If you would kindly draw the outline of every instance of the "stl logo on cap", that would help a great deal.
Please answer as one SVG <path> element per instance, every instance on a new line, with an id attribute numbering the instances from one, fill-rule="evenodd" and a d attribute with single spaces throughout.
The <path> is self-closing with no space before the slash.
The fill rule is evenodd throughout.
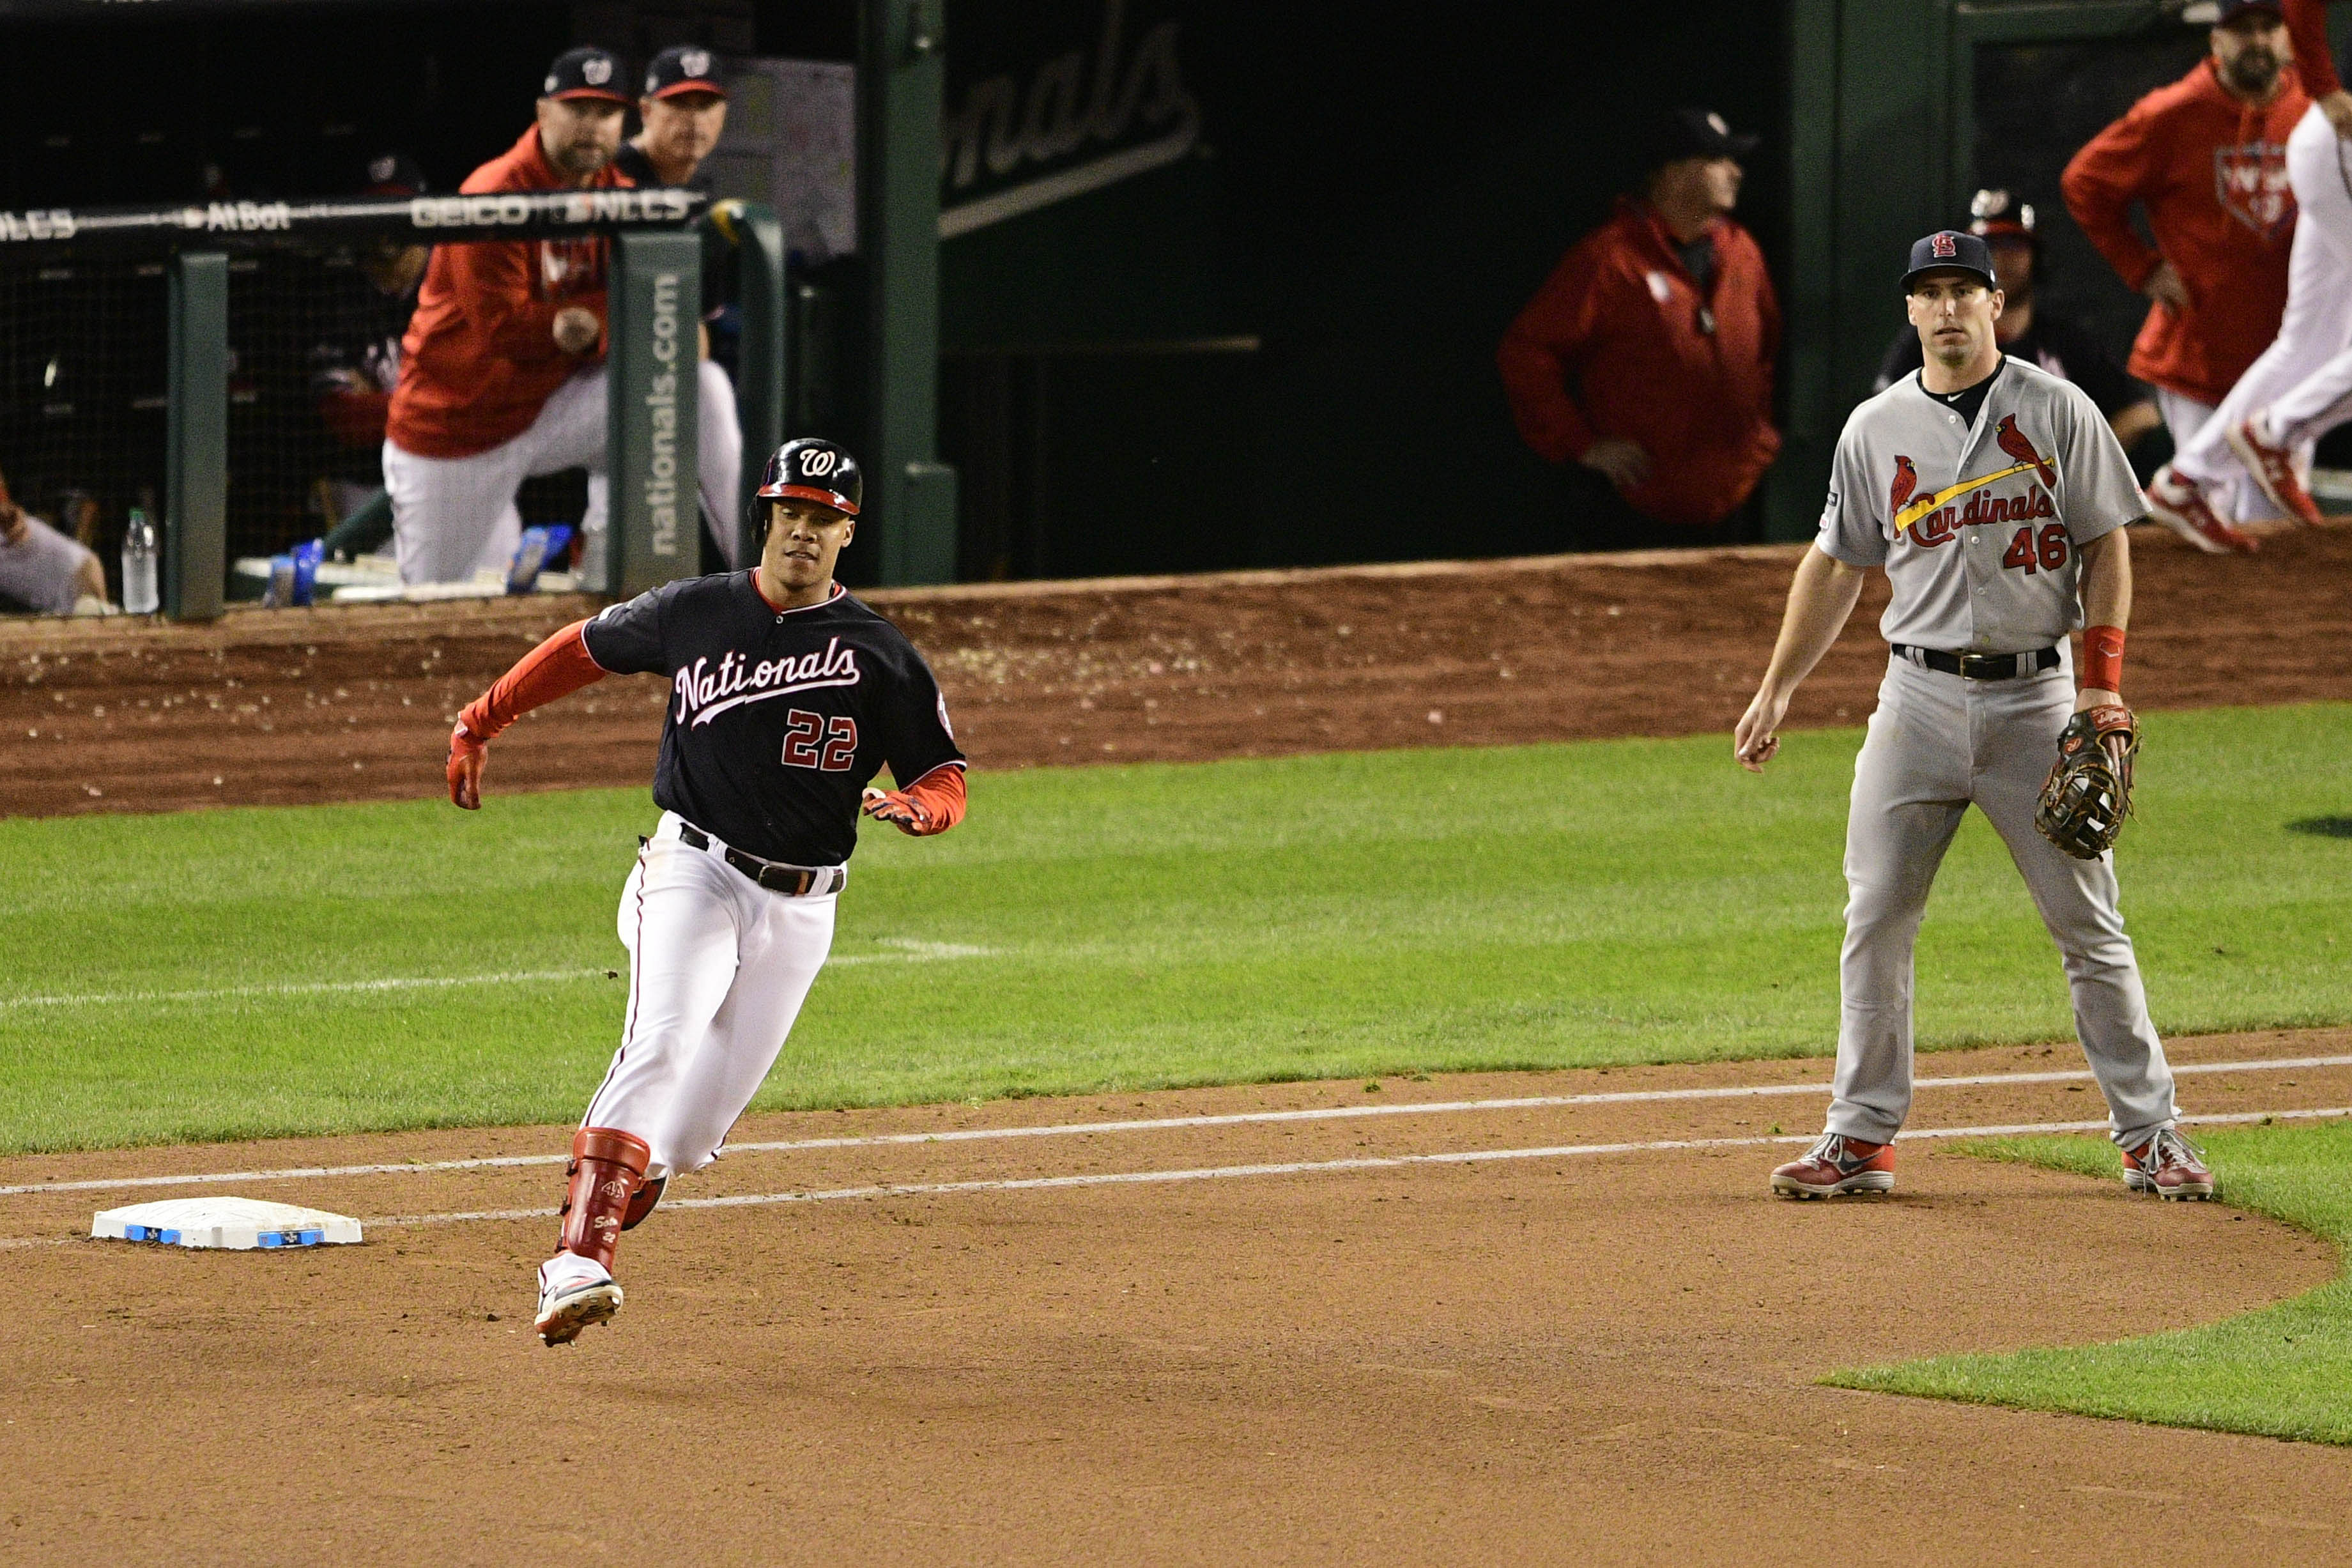
<path id="1" fill-rule="evenodd" d="M 711 65 L 711 58 L 708 52 L 698 49 L 692 49 L 684 52 L 679 58 L 679 65 L 684 75 L 689 78 L 704 78 L 709 76 Z"/>
<path id="2" fill-rule="evenodd" d="M 1717 135 L 1728 137 L 1730 133 L 1727 123 L 1720 113 L 1710 111 L 1706 116 L 1706 123 Z"/>
<path id="3" fill-rule="evenodd" d="M 1937 258 L 1951 258 L 1957 256 L 1956 237 L 1948 233 L 1940 232 L 1931 237 L 1932 254 Z"/>
<path id="4" fill-rule="evenodd" d="M 582 73 L 584 80 L 591 86 L 603 86 L 609 82 L 613 73 L 613 64 L 609 58 L 595 56 L 588 58 L 583 62 Z"/>

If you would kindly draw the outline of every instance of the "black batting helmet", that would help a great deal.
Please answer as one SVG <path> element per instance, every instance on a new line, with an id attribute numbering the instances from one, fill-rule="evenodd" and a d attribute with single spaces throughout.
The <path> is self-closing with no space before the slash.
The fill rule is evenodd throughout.
<path id="1" fill-rule="evenodd" d="M 862 503 L 862 475 L 856 458 L 839 444 L 821 437 L 800 437 L 785 443 L 769 458 L 751 507 L 750 523 L 763 537 L 771 515 L 770 503 L 777 500 L 794 499 L 814 501 L 856 518 Z"/>

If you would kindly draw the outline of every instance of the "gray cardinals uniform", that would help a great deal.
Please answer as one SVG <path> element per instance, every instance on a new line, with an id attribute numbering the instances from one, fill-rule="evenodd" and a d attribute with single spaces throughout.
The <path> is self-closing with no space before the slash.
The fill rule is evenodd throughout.
<path id="1" fill-rule="evenodd" d="M 1933 879 L 1969 804 L 1979 807 L 2003 838 L 2064 959 L 2078 1035 L 2109 1106 L 2114 1141 L 2133 1148 L 2174 1121 L 2173 1079 L 2149 1016 L 2132 945 L 2122 926 L 2111 857 L 2076 861 L 2042 838 L 2033 826 L 2037 797 L 2075 699 L 2067 636 L 2084 622 L 2078 594 L 2078 548 L 2146 514 L 2147 504 L 2106 423 L 2084 392 L 2029 363 L 2004 359 L 1971 422 L 1908 375 L 1857 407 L 1841 436 L 1817 547 L 1849 566 L 1885 568 L 1893 596 L 1880 626 L 1895 651 L 1856 764 L 1844 864 L 1850 893 L 1842 960 L 1842 1026 L 1829 1131 L 1876 1143 L 1894 1139 L 1912 1095 L 1914 947 Z"/>

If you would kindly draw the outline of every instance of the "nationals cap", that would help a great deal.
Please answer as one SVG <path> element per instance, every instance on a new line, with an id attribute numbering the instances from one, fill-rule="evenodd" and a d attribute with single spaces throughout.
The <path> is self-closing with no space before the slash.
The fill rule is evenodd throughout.
<path id="1" fill-rule="evenodd" d="M 706 92 L 723 99 L 727 96 L 725 88 L 714 76 L 719 61 L 712 52 L 698 46 L 678 46 L 660 51 L 648 65 L 643 89 L 645 97 L 664 98 L 688 92 Z"/>
<path id="2" fill-rule="evenodd" d="M 1759 139 L 1755 133 L 1735 133 L 1720 112 L 1685 106 L 1670 111 L 1657 129 L 1654 165 L 1691 158 L 1744 158 L 1755 150 Z"/>
<path id="3" fill-rule="evenodd" d="M 1948 229 L 1937 231 L 1915 242 L 1909 252 L 1909 267 L 1902 281 L 1906 293 L 1918 278 L 1927 273 L 1942 270 L 1958 270 L 1978 276 L 1988 289 L 1998 287 L 1990 247 L 1985 239 L 1974 234 Z"/>
<path id="4" fill-rule="evenodd" d="M 413 157 L 404 153 L 390 152 L 370 159 L 364 168 L 363 194 L 372 196 L 413 196 L 428 193 L 430 188 L 423 171 Z"/>
<path id="5" fill-rule="evenodd" d="M 562 100 L 601 100 L 626 105 L 630 100 L 621 85 L 624 79 L 617 58 L 607 50 L 593 47 L 581 47 L 562 53 L 550 67 L 543 81 L 542 97 Z"/>

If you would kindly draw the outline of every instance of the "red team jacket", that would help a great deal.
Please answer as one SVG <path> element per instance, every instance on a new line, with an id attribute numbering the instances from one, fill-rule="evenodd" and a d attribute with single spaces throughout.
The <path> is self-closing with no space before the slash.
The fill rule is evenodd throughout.
<path id="1" fill-rule="evenodd" d="M 385 431 L 393 445 L 418 456 L 447 459 L 475 455 L 510 441 L 532 424 L 545 402 L 571 375 L 597 356 L 565 354 L 552 341 L 552 321 L 559 310 L 577 306 L 605 318 L 607 243 L 601 236 L 565 239 L 436 245 L 402 349 L 402 363 Z M 508 153 L 476 170 L 460 187 L 463 194 L 561 188 L 565 183 L 545 158 L 535 123 Z M 598 187 L 627 186 L 631 182 L 609 165 L 592 183 Z"/>
<path id="2" fill-rule="evenodd" d="M 1507 331 L 1496 358 L 1518 432 L 1532 449 L 1555 463 L 1578 459 L 1602 436 L 1635 441 L 1653 459 L 1649 479 L 1625 494 L 1630 505 L 1658 521 L 1699 526 L 1717 524 L 1744 502 L 1780 449 L 1780 437 L 1770 422 L 1773 368 L 1780 336 L 1780 311 L 1760 251 L 1745 228 L 1725 217 L 1713 223 L 1717 271 L 1711 300 L 1703 300 L 1653 208 L 1627 198 L 1608 221 L 1571 248 Z M 1701 306 L 1712 313 L 1713 331 L 1706 330 Z"/>
<path id="3" fill-rule="evenodd" d="M 2142 379 L 2209 405 L 2217 405 L 2277 332 L 2287 294 L 2287 264 L 2296 210 L 2285 167 L 2285 141 L 2313 100 L 2336 86 L 2326 44 L 2324 0 L 2287 0 L 2285 10 L 2296 58 L 2277 98 L 2264 109 L 2242 104 L 2222 89 L 2209 58 L 2179 81 L 2150 93 L 2082 148 L 2063 171 L 2061 191 L 2074 218 L 2126 283 L 2138 289 L 2162 259 L 2169 259 L 2184 279 L 2192 303 L 2183 312 L 2153 304 L 2136 342 L 2127 369 Z M 2143 205 L 2157 246 L 2147 245 L 2130 226 L 2133 201 Z"/>

